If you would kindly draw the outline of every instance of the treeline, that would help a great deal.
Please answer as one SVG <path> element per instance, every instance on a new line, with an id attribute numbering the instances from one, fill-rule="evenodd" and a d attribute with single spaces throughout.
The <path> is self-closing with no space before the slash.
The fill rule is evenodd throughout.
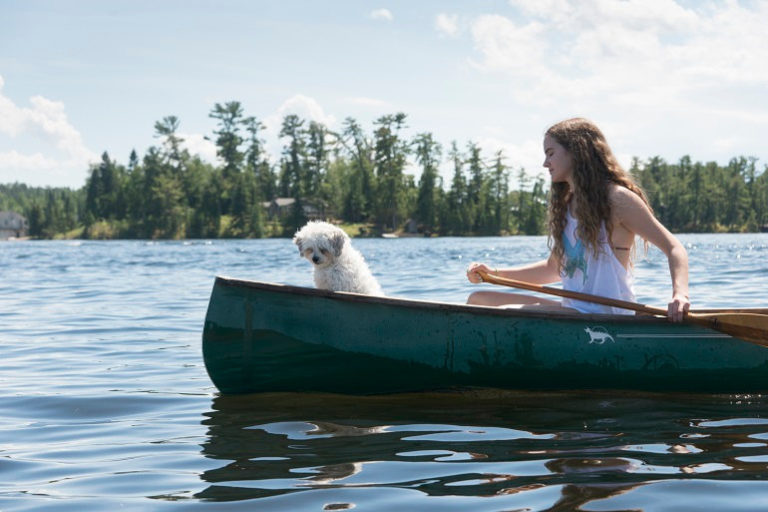
<path id="1" fill-rule="evenodd" d="M 693 162 L 689 156 L 684 156 L 675 164 L 669 164 L 659 157 L 655 157 L 643 163 L 635 159 L 630 170 L 644 189 L 657 216 L 665 225 L 678 232 L 753 232 L 768 229 L 768 167 L 758 170 L 756 158 L 735 157 L 725 166 L 720 166 L 713 162 L 707 163 Z"/>
<path id="2" fill-rule="evenodd" d="M 445 185 L 437 169 L 443 160 L 443 149 L 429 132 L 405 138 L 406 115 L 401 113 L 379 117 L 369 134 L 354 119 L 347 119 L 338 133 L 321 124 L 291 115 L 284 117 L 279 135 L 285 144 L 275 163 L 266 153 L 262 136 L 263 124 L 253 117 L 246 116 L 239 102 L 216 104 L 209 115 L 218 122 L 210 139 L 216 146 L 219 165 L 208 163 L 184 149 L 177 118 L 171 115 L 155 123 L 155 135 L 159 142 L 140 157 L 134 150 L 125 165 L 103 153 L 101 162 L 93 167 L 82 190 L 44 195 L 23 185 L 5 186 L 0 193 L 12 193 L 30 223 L 30 235 L 48 238 L 77 228 L 83 238 L 171 238 L 259 237 L 291 235 L 311 217 L 322 217 L 362 226 L 369 233 L 396 231 L 408 226 L 423 234 L 457 235 L 538 234 L 546 228 L 546 193 L 544 180 L 531 178 L 521 169 L 514 171 L 520 187 L 510 191 L 511 169 L 500 152 L 486 160 L 478 145 L 470 142 L 463 150 L 455 143 L 447 150 L 453 167 L 451 184 Z M 269 206 L 277 198 L 292 198 L 291 206 Z M 419 167 L 419 180 L 407 172 L 411 165 Z"/>
<path id="3" fill-rule="evenodd" d="M 239 101 L 215 105 L 209 114 L 217 123 L 210 139 L 216 146 L 219 164 L 207 163 L 183 148 L 183 139 L 178 135 L 179 119 L 171 115 L 155 123 L 155 136 L 159 142 L 140 157 L 134 150 L 124 165 L 104 153 L 100 163 L 92 167 L 83 189 L 30 188 L 19 184 L 0 186 L 0 208 L 21 211 L 29 220 L 30 235 L 43 238 L 73 236 L 88 238 L 193 238 L 290 236 L 309 218 L 327 218 L 362 227 L 369 234 L 407 229 L 425 234 L 466 235 L 541 234 L 546 230 L 546 181 L 511 166 L 500 151 L 488 158 L 473 141 L 461 147 L 455 142 L 444 149 L 429 132 L 406 138 L 406 114 L 400 113 L 379 117 L 369 132 L 349 117 L 337 133 L 320 124 L 290 114 L 283 119 L 279 135 L 284 145 L 276 159 L 267 154 L 262 136 L 264 126 L 256 117 L 246 116 Z M 687 156 L 674 165 L 657 158 L 633 162 L 631 170 L 645 189 L 658 216 L 673 231 L 755 231 L 768 222 L 768 173 L 758 173 L 755 159 L 735 158 L 726 167 L 692 162 Z M 440 165 L 450 165 L 449 172 L 439 173 Z M 418 168 L 418 180 L 407 171 Z M 444 184 L 441 174 L 452 177 Z"/>
<path id="4" fill-rule="evenodd" d="M 73 190 L 69 188 L 33 187 L 18 183 L 4 185 L 0 184 L 0 211 L 14 211 L 20 213 L 26 217 L 35 236 L 50 238 L 57 234 L 69 232 L 77 227 L 84 202 L 83 190 Z"/>

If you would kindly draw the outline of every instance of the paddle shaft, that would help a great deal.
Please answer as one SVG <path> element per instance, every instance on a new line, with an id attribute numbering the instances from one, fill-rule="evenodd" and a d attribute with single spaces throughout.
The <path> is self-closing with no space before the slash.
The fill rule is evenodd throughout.
<path id="1" fill-rule="evenodd" d="M 615 307 L 631 310 L 652 315 L 659 315 L 666 316 L 667 312 L 662 309 L 631 302 L 578 292 L 549 287 L 488 274 L 484 272 L 478 272 L 483 281 L 495 284 L 503 285 L 547 294 Z"/>

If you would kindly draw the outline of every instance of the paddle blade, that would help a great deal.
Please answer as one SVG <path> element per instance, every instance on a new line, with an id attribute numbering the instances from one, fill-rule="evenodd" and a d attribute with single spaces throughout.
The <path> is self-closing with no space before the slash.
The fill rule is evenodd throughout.
<path id="1" fill-rule="evenodd" d="M 700 314 L 689 314 L 685 317 L 694 323 L 714 329 L 740 339 L 757 344 L 768 347 L 768 315 L 749 313 L 704 313 Z"/>

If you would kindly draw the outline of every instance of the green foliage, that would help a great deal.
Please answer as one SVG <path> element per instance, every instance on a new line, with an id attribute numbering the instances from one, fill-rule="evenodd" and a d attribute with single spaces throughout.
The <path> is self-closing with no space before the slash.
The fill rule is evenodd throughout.
<path id="1" fill-rule="evenodd" d="M 423 232 L 430 233 L 436 231 L 437 225 L 438 206 L 442 199 L 439 193 L 443 188 L 437 186 L 439 178 L 438 167 L 440 162 L 441 146 L 435 141 L 430 133 L 424 133 L 417 136 L 414 142 L 416 159 L 421 166 L 421 175 L 419 185 L 416 212 L 416 217 L 423 227 Z"/>
<path id="2" fill-rule="evenodd" d="M 84 238 L 254 238 L 291 235 L 310 218 L 326 218 L 355 227 L 351 231 L 362 236 L 414 228 L 422 234 L 462 235 L 545 234 L 547 215 L 547 182 L 520 169 L 511 167 L 502 151 L 487 159 L 478 145 L 470 141 L 463 152 L 454 141 L 443 164 L 443 149 L 431 133 L 420 133 L 411 139 L 404 136 L 406 115 L 399 113 L 378 117 L 370 134 L 352 118 L 346 119 L 337 134 L 320 123 L 287 114 L 279 132 L 284 148 L 273 165 L 262 140 L 263 125 L 256 117 L 246 116 L 239 102 L 216 103 L 209 115 L 218 122 L 212 136 L 221 163 L 215 166 L 189 154 L 177 132 L 181 123 L 176 116 L 166 116 L 153 125 L 159 145 L 150 147 L 142 157 L 133 150 L 124 166 L 104 152 L 100 162 L 92 166 L 82 189 L 28 187 L 22 184 L 0 185 L 0 210 L 16 210 L 27 216 L 31 236 L 45 238 L 80 236 Z M 756 158 L 735 157 L 726 165 L 696 162 L 686 155 L 673 165 L 656 156 L 645 161 L 634 159 L 630 170 L 647 194 L 658 218 L 673 231 L 756 231 L 768 224 L 768 172 L 758 170 Z M 450 180 L 443 183 L 440 166 L 448 164 Z M 411 166 L 419 167 L 419 180 L 405 172 Z"/>
<path id="3" fill-rule="evenodd" d="M 410 151 L 409 144 L 402 137 L 400 133 L 405 126 L 406 115 L 402 113 L 380 117 L 375 123 L 377 127 L 374 133 L 374 171 L 377 181 L 374 208 L 376 224 L 392 229 L 396 229 L 405 216 L 408 199 L 408 183 L 404 175 L 404 170 L 407 163 L 407 157 Z"/>
<path id="4" fill-rule="evenodd" d="M 280 182 L 279 189 L 283 197 L 301 198 L 309 188 L 309 180 L 307 166 L 307 149 L 306 132 L 303 126 L 305 122 L 293 113 L 284 117 L 280 136 L 289 139 L 283 151 L 283 156 L 281 162 Z"/>
<path id="5" fill-rule="evenodd" d="M 33 237 L 52 238 L 58 233 L 69 231 L 76 227 L 84 209 L 84 193 L 83 189 L 75 191 L 68 188 L 30 187 L 24 184 L 15 183 L 7 185 L 0 185 L 0 211 L 16 211 L 26 216 L 29 224 L 29 235 Z"/>
<path id="6" fill-rule="evenodd" d="M 245 156 L 240 149 L 243 140 L 240 134 L 240 129 L 244 122 L 249 126 L 252 126 L 252 121 L 243 121 L 243 109 L 238 101 L 231 101 L 222 105 L 217 102 L 208 117 L 218 119 L 218 128 L 214 133 L 216 137 L 217 155 L 225 162 L 222 170 L 224 177 L 228 178 L 239 173 Z"/>
<path id="7" fill-rule="evenodd" d="M 450 160 L 453 166 L 453 176 L 451 182 L 450 189 L 446 195 L 443 205 L 439 212 L 440 233 L 444 235 L 459 235 L 470 232 L 472 224 L 471 217 L 471 207 L 468 195 L 468 186 L 464 173 L 465 159 L 458 149 L 457 144 L 453 140 L 449 154 Z"/>
<path id="8" fill-rule="evenodd" d="M 371 140 L 367 138 L 359 124 L 353 119 L 347 118 L 344 123 L 344 129 L 341 136 L 337 136 L 337 140 L 344 153 L 335 160 L 340 164 L 336 166 L 331 165 L 331 180 L 336 179 L 336 184 L 344 191 L 339 198 L 341 202 L 335 203 L 340 206 L 343 218 L 355 222 L 360 222 L 372 217 L 374 209 L 375 194 L 374 151 Z"/>
<path id="9" fill-rule="evenodd" d="M 706 163 L 694 162 L 687 155 L 674 164 L 669 164 L 659 157 L 654 157 L 644 162 L 635 159 L 630 170 L 644 189 L 657 216 L 670 230 L 678 232 L 732 232 L 755 231 L 768 224 L 768 174 L 764 170 L 758 174 L 756 158 L 734 157 L 725 167 L 713 162 Z"/>

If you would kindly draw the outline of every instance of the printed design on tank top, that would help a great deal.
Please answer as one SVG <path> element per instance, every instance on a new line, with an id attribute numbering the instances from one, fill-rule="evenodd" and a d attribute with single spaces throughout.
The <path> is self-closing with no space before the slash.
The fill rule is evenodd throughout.
<path id="1" fill-rule="evenodd" d="M 587 263 L 585 255 L 585 248 L 581 240 L 577 238 L 575 244 L 572 244 L 568 236 L 563 236 L 564 251 L 566 258 L 565 264 L 562 271 L 569 277 L 573 277 L 577 269 L 582 271 L 583 279 L 583 283 L 587 283 Z"/>

